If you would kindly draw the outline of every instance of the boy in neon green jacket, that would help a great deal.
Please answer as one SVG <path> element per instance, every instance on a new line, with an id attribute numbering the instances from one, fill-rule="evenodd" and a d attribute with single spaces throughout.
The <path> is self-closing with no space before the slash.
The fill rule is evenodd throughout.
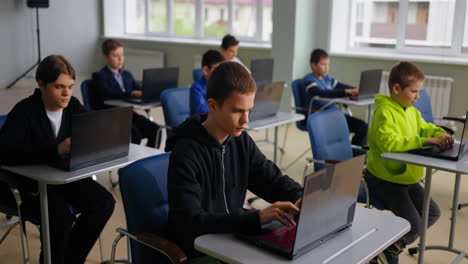
<path id="1" fill-rule="evenodd" d="M 428 145 L 435 145 L 443 149 L 449 148 L 453 141 L 453 137 L 447 135 L 443 129 L 432 124 L 425 122 L 418 110 L 413 106 L 417 100 L 424 81 L 424 73 L 415 65 L 408 62 L 400 62 L 392 68 L 389 78 L 389 88 L 392 96 L 375 95 L 375 103 L 374 118 L 368 132 L 368 139 L 369 147 L 367 167 L 365 177 L 371 194 L 396 215 L 406 219 L 411 223 L 411 231 L 384 252 L 390 264 L 398 263 L 398 255 L 406 245 L 414 242 L 419 236 L 424 189 L 418 182 L 423 176 L 423 167 L 382 159 L 381 154 L 387 152 L 402 152 Z M 436 203 L 431 199 L 430 204 L 428 226 L 433 225 L 440 216 L 440 210 Z"/>

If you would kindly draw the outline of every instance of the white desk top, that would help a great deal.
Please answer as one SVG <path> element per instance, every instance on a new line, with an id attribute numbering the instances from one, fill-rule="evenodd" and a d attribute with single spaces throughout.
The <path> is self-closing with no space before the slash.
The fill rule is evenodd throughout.
<path id="1" fill-rule="evenodd" d="M 366 106 L 374 104 L 374 99 L 373 97 L 365 99 L 357 100 L 352 100 L 348 98 L 344 97 L 342 98 L 332 98 L 318 97 L 314 97 L 314 100 L 317 100 L 331 102 L 336 103 L 353 105 L 360 106 Z"/>
<path id="2" fill-rule="evenodd" d="M 450 172 L 464 174 L 468 174 L 468 156 L 467 152 L 461 159 L 457 161 L 453 161 L 430 157 L 414 154 L 403 152 L 391 152 L 387 153 L 384 153 L 380 156 L 385 159 L 401 162 L 430 168 L 442 170 Z"/>
<path id="3" fill-rule="evenodd" d="M 123 158 L 76 170 L 74 171 L 67 171 L 41 164 L 12 166 L 1 166 L 1 168 L 14 173 L 48 184 L 64 184 L 83 179 L 100 172 L 124 166 L 136 160 L 163 153 L 159 150 L 139 145 L 130 144 L 129 155 Z"/>
<path id="4" fill-rule="evenodd" d="M 278 112 L 276 116 L 254 121 L 248 123 L 247 128 L 247 130 L 257 131 L 260 130 L 274 127 L 294 122 L 299 121 L 305 119 L 305 116 L 301 114 L 286 112 Z"/>
<path id="5" fill-rule="evenodd" d="M 144 110 L 148 110 L 152 108 L 160 106 L 161 104 L 160 102 L 144 103 L 141 104 L 128 102 L 124 100 L 118 99 L 115 99 L 111 100 L 105 100 L 104 103 L 105 105 L 114 106 L 119 106 L 124 107 L 131 106 L 135 109 Z"/>
<path id="6" fill-rule="evenodd" d="M 376 210 L 371 210 L 357 206 L 354 222 L 350 229 L 338 236 L 331 239 L 325 243 L 292 261 L 243 241 L 240 240 L 232 234 L 211 234 L 198 237 L 195 241 L 195 248 L 204 253 L 229 263 L 256 263 L 273 264 L 278 263 L 299 264 L 312 263 L 335 264 L 366 263 L 390 245 L 396 241 L 410 230 L 410 226 L 409 222 L 399 217 Z"/>

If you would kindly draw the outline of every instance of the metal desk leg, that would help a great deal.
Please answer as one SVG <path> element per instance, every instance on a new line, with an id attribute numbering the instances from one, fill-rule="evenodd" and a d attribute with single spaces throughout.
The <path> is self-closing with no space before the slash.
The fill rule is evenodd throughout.
<path id="1" fill-rule="evenodd" d="M 454 191 L 452 207 L 452 213 L 451 220 L 450 233 L 448 246 L 449 248 L 453 248 L 453 244 L 455 235 L 455 231 L 456 221 L 458 211 L 457 208 L 459 195 L 460 185 L 461 175 L 457 172 L 455 180 Z"/>
<path id="2" fill-rule="evenodd" d="M 424 195 L 423 205 L 422 216 L 422 221 L 421 232 L 419 248 L 418 264 L 423 264 L 424 262 L 424 255 L 426 240 L 426 235 L 428 219 L 429 210 L 430 198 L 430 192 L 432 176 L 432 169 L 430 168 L 426 168 L 425 186 Z"/>
<path id="3" fill-rule="evenodd" d="M 277 160 L 278 144 L 278 126 L 275 126 L 274 137 L 274 156 L 273 160 L 275 164 L 277 164 Z"/>
<path id="4" fill-rule="evenodd" d="M 41 211 L 41 217 L 42 247 L 43 255 L 45 264 L 50 264 L 51 262 L 50 238 L 49 228 L 48 205 L 47 188 L 47 184 L 39 182 L 40 201 Z"/>

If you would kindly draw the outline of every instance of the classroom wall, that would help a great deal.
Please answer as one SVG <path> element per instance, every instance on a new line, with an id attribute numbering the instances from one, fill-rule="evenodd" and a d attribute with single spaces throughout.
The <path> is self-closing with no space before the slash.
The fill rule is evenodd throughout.
<path id="1" fill-rule="evenodd" d="M 75 68 L 78 78 L 87 77 L 100 66 L 100 58 L 98 46 L 101 29 L 101 1 L 91 0 L 49 0 L 50 7 L 46 9 L 39 9 L 39 17 L 42 58 L 51 54 L 62 54 L 69 60 Z M 36 18 L 36 10 L 26 6 L 26 0 L 1 0 L 0 5 L 0 87 L 2 89 L 37 61 Z M 30 82 L 34 80 L 34 69 L 23 82 Z"/>

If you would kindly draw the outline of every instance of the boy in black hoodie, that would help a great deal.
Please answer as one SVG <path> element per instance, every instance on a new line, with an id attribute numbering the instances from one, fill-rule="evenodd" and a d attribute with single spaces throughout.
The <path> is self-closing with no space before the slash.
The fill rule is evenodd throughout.
<path id="1" fill-rule="evenodd" d="M 251 138 L 244 130 L 248 122 L 249 112 L 253 106 L 256 89 L 255 81 L 242 65 L 235 62 L 224 62 L 216 68 L 207 84 L 207 102 L 209 109 L 208 115 L 194 115 L 176 128 L 175 133 L 167 142 L 166 151 L 172 151 L 170 159 L 168 177 L 169 213 L 169 237 L 177 244 L 192 258 L 198 255 L 193 248 L 194 239 L 199 236 L 210 233 L 245 232 L 260 231 L 261 225 L 277 219 L 285 224 L 295 224 L 294 220 L 289 216 L 290 212 L 297 214 L 302 190 L 301 186 L 289 177 L 283 175 L 278 167 L 264 156 Z M 243 206 L 247 189 L 273 205 L 262 210 L 244 211 Z"/>
<path id="2" fill-rule="evenodd" d="M 58 159 L 59 155 L 69 152 L 71 143 L 71 118 L 73 114 L 84 112 L 84 108 L 81 104 L 72 94 L 75 81 L 75 72 L 72 66 L 62 55 L 49 55 L 39 65 L 36 72 L 36 80 L 39 87 L 34 90 L 34 94 L 16 104 L 9 114 L 0 132 L 0 164 L 9 165 L 44 163 Z M 66 263 L 84 263 L 88 254 L 96 241 L 114 209 L 115 201 L 111 194 L 101 185 L 90 178 L 86 178 L 68 184 L 47 186 L 50 229 L 51 263 L 57 264 Z M 21 209 L 28 215 L 33 215 L 40 220 L 40 213 L 39 196 L 33 193 L 37 193 L 37 182 L 25 179 L 19 188 L 23 202 Z M 75 220 L 75 214 L 80 214 Z"/>

